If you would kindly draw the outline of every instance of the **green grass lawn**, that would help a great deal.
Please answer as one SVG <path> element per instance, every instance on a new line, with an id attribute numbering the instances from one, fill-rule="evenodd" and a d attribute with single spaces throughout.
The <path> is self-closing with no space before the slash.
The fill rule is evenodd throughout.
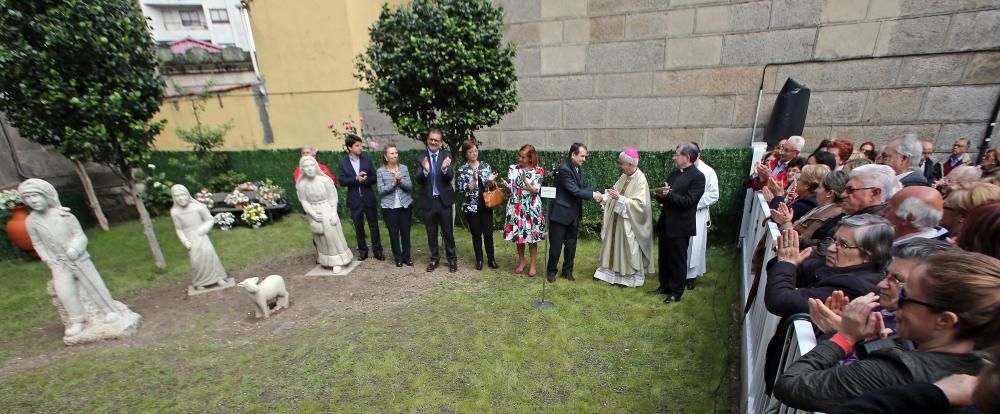
<path id="1" fill-rule="evenodd" d="M 644 291 L 656 287 L 655 274 L 643 289 L 621 289 L 588 280 L 599 254 L 599 242 L 589 239 L 578 246 L 578 282 L 559 281 L 546 291 L 555 308 L 540 312 L 528 304 L 540 294 L 540 281 L 509 276 L 516 256 L 511 243 L 498 242 L 501 271 L 485 271 L 474 278 L 448 281 L 402 306 L 339 318 L 319 317 L 295 334 L 255 341 L 252 346 L 226 344 L 190 334 L 191 341 L 138 348 L 88 351 L 69 356 L 41 368 L 13 375 L 3 383 L 0 404 L 7 411 L 106 412 L 413 412 L 711 412 L 716 402 L 720 413 L 728 407 L 724 377 L 730 321 L 729 308 L 738 298 L 738 261 L 735 249 L 710 249 L 710 273 L 679 304 L 665 305 Z M 186 259 L 167 221 L 160 219 L 156 227 L 171 267 L 164 273 L 155 272 L 138 224 L 117 225 L 111 232 L 90 231 L 92 256 L 116 297 L 188 277 Z M 250 265 L 305 251 L 310 247 L 306 223 L 295 214 L 262 229 L 212 233 L 226 266 Z M 0 263 L 0 276 L 19 296 L 0 299 L 0 309 L 7 312 L 0 329 L 22 336 L 57 319 L 44 291 L 47 269 L 36 263 Z M 471 243 L 465 229 L 456 229 L 462 267 L 471 267 Z M 425 247 L 426 238 L 421 225 L 413 226 L 414 248 Z"/>

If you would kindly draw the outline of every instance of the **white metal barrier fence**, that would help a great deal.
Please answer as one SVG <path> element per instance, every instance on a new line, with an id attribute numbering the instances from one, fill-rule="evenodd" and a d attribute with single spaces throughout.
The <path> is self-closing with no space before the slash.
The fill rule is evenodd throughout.
<path id="1" fill-rule="evenodd" d="M 767 203 L 761 194 L 748 188 L 745 198 L 740 238 L 742 283 L 742 305 L 745 310 L 748 301 L 752 303 L 744 318 L 741 334 L 741 367 L 743 414 L 755 414 L 768 412 L 795 413 L 800 411 L 784 406 L 765 393 L 764 365 L 767 345 L 777 330 L 781 318 L 768 312 L 764 304 L 764 292 L 767 281 L 767 269 L 762 269 L 754 291 L 754 276 L 751 265 L 755 248 L 763 239 L 765 264 L 775 257 L 774 245 L 781 232 L 775 224 L 766 220 L 771 216 Z M 793 321 L 785 341 L 779 372 L 813 348 L 816 342 L 811 323 L 806 319 Z M 762 159 L 766 148 L 764 143 L 754 143 L 753 164 Z"/>

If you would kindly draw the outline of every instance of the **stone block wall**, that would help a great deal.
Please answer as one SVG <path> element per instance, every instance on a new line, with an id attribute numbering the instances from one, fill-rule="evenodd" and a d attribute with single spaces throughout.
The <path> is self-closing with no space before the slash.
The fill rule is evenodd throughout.
<path id="1" fill-rule="evenodd" d="M 615 149 L 630 145 L 657 150 L 672 149 L 678 142 L 695 141 L 707 147 L 743 147 L 750 143 L 759 89 L 763 89 L 757 137 L 764 127 L 778 91 L 789 76 L 812 88 L 812 95 L 805 133 L 809 150 L 821 139 L 849 138 L 857 143 L 870 140 L 880 144 L 910 130 L 938 144 L 939 151 L 947 152 L 953 139 L 966 136 L 978 147 L 1000 93 L 1000 0 L 493 0 L 506 9 L 506 38 L 518 46 L 516 61 L 521 105 L 498 125 L 476 134 L 489 147 L 513 147 L 528 142 L 545 149 L 565 149 L 572 141 L 582 141 L 594 148 Z"/>

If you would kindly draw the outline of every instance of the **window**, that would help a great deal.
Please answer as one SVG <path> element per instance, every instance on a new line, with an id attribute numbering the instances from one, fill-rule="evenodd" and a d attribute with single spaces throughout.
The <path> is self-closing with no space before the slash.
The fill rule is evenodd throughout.
<path id="1" fill-rule="evenodd" d="M 202 14 L 200 10 L 190 10 L 186 11 L 181 11 L 179 12 L 181 20 L 183 26 L 188 27 L 196 26 L 199 27 L 203 27 L 202 18 Z"/>
<path id="2" fill-rule="evenodd" d="M 214 23 L 229 23 L 228 13 L 226 9 L 209 9 L 211 21 Z"/>

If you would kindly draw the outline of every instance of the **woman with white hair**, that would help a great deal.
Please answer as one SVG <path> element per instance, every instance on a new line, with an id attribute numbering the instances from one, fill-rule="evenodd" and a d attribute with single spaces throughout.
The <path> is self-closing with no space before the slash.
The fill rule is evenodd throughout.
<path id="1" fill-rule="evenodd" d="M 612 284 L 628 287 L 636 287 L 644 285 L 645 273 L 655 273 L 652 257 L 652 208 L 646 176 L 638 167 L 639 154 L 636 148 L 629 148 L 619 154 L 619 168 L 622 173 L 612 189 L 607 189 L 602 198 L 601 205 L 604 210 L 603 223 L 601 230 L 602 247 L 599 266 L 593 277 Z"/>

